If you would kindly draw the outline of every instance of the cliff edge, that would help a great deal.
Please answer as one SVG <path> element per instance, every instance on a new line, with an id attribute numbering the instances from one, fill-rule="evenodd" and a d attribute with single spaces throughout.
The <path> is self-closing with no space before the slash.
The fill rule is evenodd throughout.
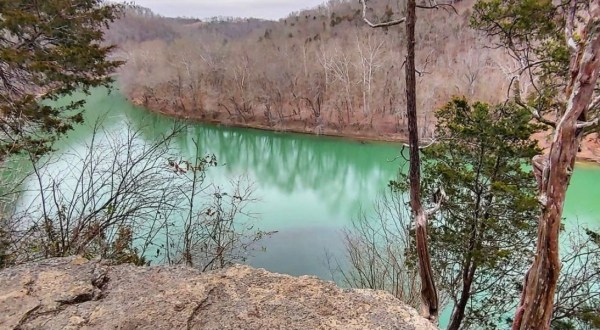
<path id="1" fill-rule="evenodd" d="M 346 290 L 313 277 L 295 277 L 273 273 L 240 265 L 219 271 L 204 273 L 185 267 L 138 267 L 130 265 L 112 265 L 104 261 L 72 257 L 46 260 L 0 271 L 0 329 L 420 329 L 437 329 L 413 310 L 386 292 L 367 290 Z"/>

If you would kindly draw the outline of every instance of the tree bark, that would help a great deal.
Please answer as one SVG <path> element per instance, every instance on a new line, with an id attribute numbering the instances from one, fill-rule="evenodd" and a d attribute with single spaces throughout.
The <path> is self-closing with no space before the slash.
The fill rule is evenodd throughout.
<path id="1" fill-rule="evenodd" d="M 582 129 L 577 127 L 578 119 L 583 118 L 591 101 L 598 77 L 600 64 L 600 19 L 599 10 L 595 9 L 584 34 L 585 38 L 578 51 L 572 55 L 571 68 L 571 77 L 567 88 L 568 102 L 564 113 L 558 122 L 544 172 L 540 184 L 540 199 L 542 207 L 539 223 L 536 253 L 533 264 L 527 273 L 521 298 L 513 324 L 513 330 L 529 330 L 549 329 L 552 315 L 555 292 L 560 269 L 559 250 L 559 233 L 565 196 L 582 136 Z"/>
<path id="2" fill-rule="evenodd" d="M 450 330 L 458 330 L 464 318 L 466 307 L 469 300 L 471 296 L 471 288 L 474 277 L 475 272 L 477 267 L 474 263 L 469 262 L 469 267 L 465 268 L 463 275 L 463 286 L 459 300 L 454 308 L 454 313 L 452 314 L 450 323 L 447 329 Z"/>
<path id="3" fill-rule="evenodd" d="M 458 330 L 464 318 L 466 307 L 471 295 L 471 289 L 476 269 L 476 264 L 474 259 L 473 261 L 473 255 L 476 249 L 481 249 L 481 236 L 483 229 L 479 231 L 475 222 L 470 228 L 471 234 L 469 240 L 469 244 L 468 255 L 464 264 L 462 274 L 462 283 L 463 285 L 460 297 L 455 306 L 447 330 Z M 477 197 L 478 201 L 476 205 L 479 209 L 482 195 L 480 192 Z"/>
<path id="4" fill-rule="evenodd" d="M 427 234 L 427 214 L 422 205 L 421 200 L 419 135 L 417 122 L 416 101 L 415 37 L 416 9 L 416 0 L 408 0 L 407 5 L 406 28 L 407 40 L 406 79 L 406 92 L 408 125 L 410 150 L 409 161 L 410 202 L 412 213 L 415 219 L 416 229 L 416 247 L 418 258 L 418 262 L 421 285 L 421 314 L 436 324 L 438 315 L 438 300 L 437 291 L 435 286 L 428 247 Z"/>

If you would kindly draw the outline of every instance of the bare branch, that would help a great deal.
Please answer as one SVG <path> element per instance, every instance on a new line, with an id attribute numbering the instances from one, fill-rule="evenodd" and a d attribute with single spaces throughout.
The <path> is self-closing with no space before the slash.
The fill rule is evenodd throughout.
<path id="1" fill-rule="evenodd" d="M 529 62 L 525 63 L 527 64 L 521 65 L 523 66 L 515 71 L 517 72 L 518 70 L 518 75 L 520 75 L 527 71 L 528 70 L 533 68 L 541 64 L 552 62 L 549 60 L 537 60 L 539 61 Z"/>
<path id="2" fill-rule="evenodd" d="M 541 123 L 547 125 L 551 127 L 556 128 L 556 122 L 546 118 L 541 115 L 538 110 L 524 103 L 519 99 L 520 100 L 516 100 L 516 104 L 530 111 L 530 112 L 535 119 Z"/>
<path id="3" fill-rule="evenodd" d="M 433 137 L 429 143 L 425 145 L 419 146 L 419 150 L 423 150 L 428 148 L 437 142 L 437 139 L 434 138 Z M 404 143 L 403 146 L 404 147 L 408 148 L 409 146 L 408 144 Z"/>
<path id="4" fill-rule="evenodd" d="M 513 91 L 514 93 L 514 99 L 515 103 L 523 108 L 528 110 L 536 120 L 542 123 L 551 127 L 556 128 L 556 122 L 548 119 L 544 117 L 540 114 L 539 110 L 533 107 L 528 105 L 522 101 L 521 96 L 520 85 L 520 81 L 518 76 L 514 76 L 512 80 L 511 84 L 514 83 L 514 87 Z"/>
<path id="5" fill-rule="evenodd" d="M 584 122 L 577 122 L 576 127 L 578 129 L 582 129 L 598 125 L 599 121 L 597 117 L 593 120 Z"/>
<path id="6" fill-rule="evenodd" d="M 374 23 L 369 20 L 366 15 L 367 9 L 367 1 L 369 0 L 359 0 L 362 4 L 363 8 L 362 13 L 363 21 L 368 25 L 373 28 L 389 27 L 392 26 L 401 24 L 405 22 L 406 21 L 406 17 L 401 18 L 396 20 L 388 21 L 386 22 Z"/>
<path id="7" fill-rule="evenodd" d="M 446 202 L 448 198 L 443 187 L 441 187 L 434 193 L 434 197 L 436 204 L 431 208 L 426 210 L 426 213 L 428 217 L 438 212 L 444 202 Z"/>
<path id="8" fill-rule="evenodd" d="M 574 26 L 576 6 L 577 2 L 576 0 L 570 0 L 569 6 L 569 10 L 565 28 L 565 33 L 567 44 L 569 48 L 573 53 L 577 52 L 578 48 L 577 44 L 573 37 Z"/>
<path id="9" fill-rule="evenodd" d="M 588 110 L 593 110 L 600 106 L 600 95 L 597 95 L 592 101 L 588 107 Z"/>
<path id="10" fill-rule="evenodd" d="M 453 12 L 458 15 L 458 12 L 454 6 L 450 3 L 444 3 L 438 4 L 436 0 L 431 0 L 429 4 L 430 5 L 416 5 L 416 8 L 423 9 L 442 9 L 446 11 L 447 12 Z"/>

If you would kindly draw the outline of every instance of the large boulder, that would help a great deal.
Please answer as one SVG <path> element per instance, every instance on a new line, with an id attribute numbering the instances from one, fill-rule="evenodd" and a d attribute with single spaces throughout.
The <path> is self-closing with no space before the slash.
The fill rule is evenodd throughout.
<path id="1" fill-rule="evenodd" d="M 158 266 L 152 267 L 138 267 L 131 265 L 112 265 L 104 261 L 73 257 L 45 260 L 0 271 L 0 329 L 436 329 L 413 309 L 383 291 L 339 289 L 335 284 L 307 276 L 295 277 L 273 273 L 240 265 L 218 271 L 203 273 L 191 268 Z"/>

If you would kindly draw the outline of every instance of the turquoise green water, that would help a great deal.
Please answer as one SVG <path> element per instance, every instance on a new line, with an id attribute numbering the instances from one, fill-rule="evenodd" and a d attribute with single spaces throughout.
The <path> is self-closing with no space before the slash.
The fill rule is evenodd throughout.
<path id="1" fill-rule="evenodd" d="M 399 152 L 399 145 L 384 143 L 362 143 L 341 139 L 194 124 L 190 126 L 186 133 L 177 139 L 177 145 L 184 158 L 190 158 L 194 149 L 191 139 L 196 139 L 204 152 L 216 154 L 220 167 L 209 169 L 208 180 L 222 185 L 234 176 L 246 175 L 255 183 L 256 195 L 261 200 L 253 206 L 260 219 L 259 228 L 278 232 L 262 242 L 267 251 L 257 253 L 248 261 L 252 265 L 273 271 L 295 275 L 311 274 L 326 279 L 331 279 L 325 256 L 326 250 L 341 258 L 342 247 L 340 232 L 357 214 L 362 207 L 368 210 L 372 201 L 384 190 L 388 181 L 394 178 L 404 160 L 395 158 Z M 149 113 L 130 104 L 117 91 L 108 96 L 103 90 L 97 90 L 88 99 L 86 119 L 89 125 L 100 117 L 104 118 L 104 125 L 116 131 L 128 124 L 141 129 L 148 140 L 168 131 L 173 124 L 172 119 Z M 564 214 L 568 228 L 577 224 L 600 228 L 600 167 L 591 165 L 579 164 L 575 172 L 568 193 Z M 91 137 L 91 129 L 84 125 L 78 127 L 58 144 L 59 150 L 82 148 L 83 143 Z"/>
<path id="2" fill-rule="evenodd" d="M 395 177 L 398 169 L 405 161 L 397 158 L 400 146 L 389 143 L 364 143 L 334 138 L 195 124 L 190 125 L 186 133 L 178 138 L 177 145 L 184 157 L 191 157 L 194 149 L 192 139 L 197 139 L 203 152 L 216 154 L 220 166 L 209 169 L 208 180 L 217 184 L 225 184 L 233 177 L 247 175 L 254 183 L 257 197 L 261 200 L 253 206 L 260 219 L 259 225 L 261 229 L 279 231 L 263 242 L 267 251 L 258 253 L 248 261 L 254 266 L 263 267 L 272 271 L 296 275 L 311 274 L 330 280 L 330 272 L 325 260 L 325 251 L 339 254 L 342 248 L 340 232 L 362 208 L 368 210 L 372 201 L 385 189 L 387 182 Z M 151 140 L 173 127 L 174 120 L 147 112 L 130 104 L 122 95 L 115 91 L 109 95 L 103 90 L 97 90 L 87 98 L 86 124 L 79 126 L 57 145 L 58 150 L 82 149 L 84 143 L 91 138 L 91 130 L 89 126 L 99 118 L 103 118 L 104 124 L 111 130 L 122 130 L 126 124 L 142 130 L 146 139 Z M 600 167 L 587 164 L 578 164 L 568 192 L 564 215 L 566 219 L 567 228 L 577 224 L 600 228 Z"/>
<path id="3" fill-rule="evenodd" d="M 578 225 L 582 225 L 594 228 L 600 228 L 600 167 L 594 164 L 583 163 L 577 165 L 568 190 L 565 204 L 564 213 L 567 229 L 571 226 Z"/>
<path id="4" fill-rule="evenodd" d="M 260 243 L 267 248 L 265 252 L 255 252 L 248 262 L 253 266 L 266 268 L 272 271 L 297 275 L 310 274 L 331 280 L 330 270 L 325 261 L 326 251 L 341 257 L 341 229 L 350 224 L 361 208 L 369 208 L 372 200 L 384 190 L 389 180 L 394 178 L 400 165 L 400 160 L 394 160 L 400 151 L 397 145 L 382 143 L 364 143 L 331 138 L 197 124 L 189 126 L 186 133 L 177 138 L 176 143 L 183 157 L 190 159 L 195 149 L 192 139 L 198 141 L 201 151 L 215 154 L 220 166 L 208 169 L 207 180 L 216 184 L 226 185 L 231 178 L 244 175 L 254 182 L 255 195 L 260 200 L 252 206 L 259 219 L 258 225 L 262 230 L 278 232 Z M 79 126 L 57 145 L 59 151 L 83 150 L 85 142 L 91 139 L 90 127 L 98 118 L 102 118 L 105 126 L 114 131 L 123 130 L 126 124 L 142 130 L 145 139 L 152 140 L 173 128 L 174 120 L 148 112 L 132 105 L 115 91 L 109 95 L 102 91 L 98 91 L 87 98 L 86 124 Z"/>

